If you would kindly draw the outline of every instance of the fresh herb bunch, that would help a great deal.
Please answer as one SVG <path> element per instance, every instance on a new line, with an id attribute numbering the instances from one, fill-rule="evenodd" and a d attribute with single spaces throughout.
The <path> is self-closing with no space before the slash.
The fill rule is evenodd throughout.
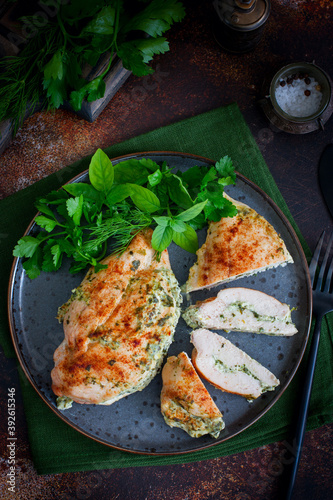
<path id="1" fill-rule="evenodd" d="M 15 133 L 23 121 L 26 108 L 33 110 L 40 102 L 49 109 L 59 108 L 65 101 L 69 101 L 75 111 L 80 110 L 84 99 L 91 102 L 103 97 L 105 92 L 105 83 L 103 79 L 110 69 L 114 55 L 118 55 L 124 66 L 139 77 L 154 72 L 149 65 L 155 54 L 161 54 L 169 50 L 168 40 L 162 36 L 174 23 L 182 20 L 185 14 L 183 4 L 176 0 L 156 0 L 141 2 L 135 2 L 128 0 L 72 0 L 64 5 L 58 5 L 56 20 L 49 20 L 28 43 L 18 56 L 5 57 L 0 62 L 0 120 L 12 118 Z M 94 67 L 104 53 L 110 53 L 109 63 L 103 73 L 90 81 L 85 80 L 81 73 L 87 63 Z M 50 0 L 42 0 L 38 3 L 48 4 Z"/>
<path id="2" fill-rule="evenodd" d="M 237 209 L 223 194 L 225 185 L 235 184 L 236 176 L 232 161 L 227 155 L 210 167 L 202 167 L 194 166 L 183 172 L 179 171 L 175 172 L 164 162 L 161 166 L 150 159 L 129 159 L 114 165 L 103 151 L 98 149 L 91 160 L 89 168 L 89 183 L 73 183 L 64 185 L 59 191 L 52 191 L 48 196 L 38 199 L 35 205 L 40 213 L 35 219 L 36 224 L 34 235 L 23 236 L 18 242 L 13 251 L 13 256 L 24 258 L 23 267 L 31 279 L 35 278 L 43 271 L 54 271 L 59 270 L 64 254 L 72 260 L 70 271 L 74 274 L 89 265 L 95 266 L 96 271 L 104 267 L 99 261 L 104 257 L 107 249 L 107 242 L 111 239 L 113 252 L 121 252 L 125 250 L 135 235 L 140 231 L 149 227 L 155 228 L 152 235 L 152 246 L 156 251 L 157 256 L 173 242 L 187 251 L 195 253 L 198 248 L 197 230 L 206 226 L 209 221 L 217 221 L 222 218 L 236 215 Z"/>

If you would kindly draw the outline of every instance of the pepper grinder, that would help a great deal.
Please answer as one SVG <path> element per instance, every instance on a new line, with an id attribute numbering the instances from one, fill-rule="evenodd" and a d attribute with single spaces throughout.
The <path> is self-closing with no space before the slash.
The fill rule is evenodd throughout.
<path id="1" fill-rule="evenodd" d="M 236 53 L 245 53 L 254 49 L 260 41 L 265 24 L 269 17 L 271 5 L 269 0 L 214 0 L 213 3 L 214 16 L 213 25 L 214 36 L 216 40 L 222 48 L 229 52 Z"/>

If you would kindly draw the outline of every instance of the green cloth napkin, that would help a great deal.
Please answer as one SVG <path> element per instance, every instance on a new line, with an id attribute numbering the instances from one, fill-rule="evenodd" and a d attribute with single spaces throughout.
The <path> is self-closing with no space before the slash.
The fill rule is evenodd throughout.
<path id="1" fill-rule="evenodd" d="M 45 474 L 85 470 L 174 464 L 198 461 L 236 453 L 288 438 L 290 424 L 295 415 L 295 396 L 299 391 L 305 367 L 306 356 L 289 387 L 273 407 L 255 424 L 230 440 L 202 451 L 173 456 L 152 456 L 132 454 L 113 449 L 89 439 L 73 429 L 54 414 L 35 392 L 20 368 L 20 377 L 31 448 L 35 467 L 40 474 Z M 159 129 L 105 149 L 110 158 L 130 153 L 146 151 L 176 151 L 196 154 L 216 160 L 227 154 L 232 157 L 237 170 L 256 183 L 279 205 L 294 227 L 308 256 L 308 250 L 245 122 L 235 103 Z M 1 263 L 0 288 L 2 294 L 0 324 L 0 339 L 7 357 L 15 355 L 8 328 L 6 304 L 6 295 L 12 257 L 12 248 L 23 233 L 35 212 L 33 205 L 35 198 L 57 188 L 77 174 L 88 168 L 90 158 L 86 158 L 1 201 L 0 250 Z M 333 421 L 332 375 L 333 346 L 330 334 L 333 330 L 332 320 L 324 321 L 308 421 L 308 430 Z"/>

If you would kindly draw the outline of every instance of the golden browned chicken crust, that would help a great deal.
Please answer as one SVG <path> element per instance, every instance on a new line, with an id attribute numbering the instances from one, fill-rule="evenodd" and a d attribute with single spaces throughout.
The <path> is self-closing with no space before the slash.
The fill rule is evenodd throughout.
<path id="1" fill-rule="evenodd" d="M 225 425 L 222 419 L 222 415 L 209 394 L 196 372 L 189 358 L 185 352 L 181 352 L 177 357 L 173 356 L 168 358 L 162 370 L 163 386 L 161 394 L 161 411 L 165 421 L 169 426 L 182 428 L 185 431 L 192 437 L 199 437 L 203 435 L 208 434 L 216 438 Z"/>
<path id="2" fill-rule="evenodd" d="M 54 354 L 55 366 L 51 374 L 53 383 L 52 388 L 56 395 L 65 396 L 79 403 L 109 404 L 131 393 L 144 388 L 156 374 L 172 340 L 179 315 L 180 290 L 169 263 L 168 252 L 164 251 L 159 262 L 154 259 L 154 251 L 151 246 L 151 230 L 136 235 L 126 251 L 120 256 L 111 256 L 104 260 L 109 267 L 96 273 L 91 269 L 88 273 L 69 301 L 60 310 L 59 317 L 63 320 L 65 338 Z"/>
<path id="3" fill-rule="evenodd" d="M 186 284 L 186 291 L 188 292 L 212 286 L 229 281 L 247 274 L 251 274 L 289 262 L 293 262 L 292 258 L 287 249 L 284 242 L 269 222 L 250 207 L 225 195 L 238 208 L 238 214 L 233 217 L 226 217 L 217 222 L 210 222 L 205 243 L 197 252 L 197 261 L 190 270 L 189 278 Z"/>

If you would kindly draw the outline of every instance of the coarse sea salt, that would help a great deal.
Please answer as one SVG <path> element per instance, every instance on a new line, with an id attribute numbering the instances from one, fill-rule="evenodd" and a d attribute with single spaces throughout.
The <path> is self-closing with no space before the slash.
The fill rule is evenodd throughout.
<path id="1" fill-rule="evenodd" d="M 319 83 L 312 77 L 294 77 L 291 75 L 283 79 L 281 79 L 275 91 L 275 97 L 278 104 L 284 112 L 293 117 L 304 118 L 308 117 L 316 113 L 319 109 L 323 95 Z"/>

